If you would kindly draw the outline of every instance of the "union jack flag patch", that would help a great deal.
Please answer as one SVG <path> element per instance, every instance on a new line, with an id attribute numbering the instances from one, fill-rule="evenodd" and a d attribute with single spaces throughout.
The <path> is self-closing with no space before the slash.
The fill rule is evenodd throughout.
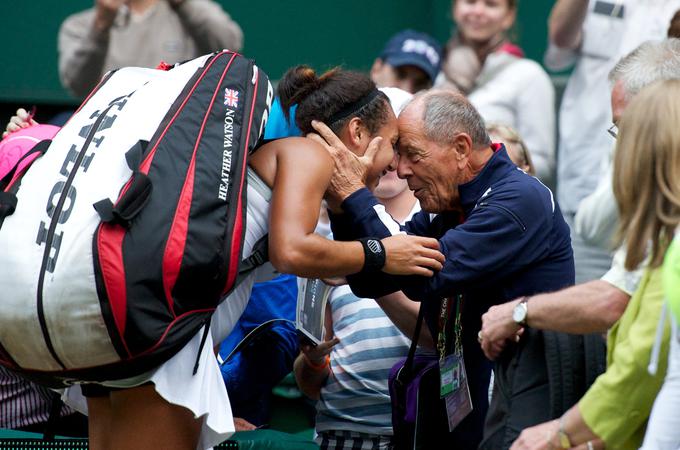
<path id="1" fill-rule="evenodd" d="M 224 103 L 225 106 L 228 106 L 234 108 L 238 108 L 239 95 L 238 91 L 233 89 L 225 88 Z"/>

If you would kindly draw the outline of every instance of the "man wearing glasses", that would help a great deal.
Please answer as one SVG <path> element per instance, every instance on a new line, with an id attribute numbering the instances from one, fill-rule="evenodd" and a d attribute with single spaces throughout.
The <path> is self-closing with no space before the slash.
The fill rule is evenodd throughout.
<path id="1" fill-rule="evenodd" d="M 490 359 L 496 359 L 509 341 L 513 340 L 520 328 L 527 327 L 575 334 L 604 333 L 621 317 L 633 292 L 637 289 L 642 273 L 642 267 L 632 272 L 624 270 L 625 250 L 622 246 L 616 251 L 611 268 L 601 279 L 587 282 L 555 292 L 518 299 L 493 307 L 482 317 L 482 329 L 479 336 L 485 355 Z M 611 102 L 613 125 L 606 130 L 615 139 L 618 132 L 617 123 L 631 99 L 644 87 L 658 81 L 672 79 L 680 79 L 680 39 L 669 39 L 659 42 L 646 42 L 619 61 L 609 74 L 609 80 L 612 85 Z M 612 170 L 611 163 L 606 178 L 601 181 L 596 191 L 582 202 L 576 220 L 583 214 L 581 226 L 593 227 L 604 242 L 608 243 L 618 223 L 618 213 L 612 187 Z"/>

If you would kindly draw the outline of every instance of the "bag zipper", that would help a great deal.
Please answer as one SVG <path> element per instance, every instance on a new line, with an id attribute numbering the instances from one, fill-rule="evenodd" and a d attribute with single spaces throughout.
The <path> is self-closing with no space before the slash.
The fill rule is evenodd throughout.
<path id="1" fill-rule="evenodd" d="M 39 275 L 37 291 L 37 307 L 38 317 L 45 342 L 49 351 L 56 362 L 65 370 L 66 367 L 57 355 L 52 342 L 50 338 L 45 317 L 44 310 L 43 290 L 49 256 L 57 224 L 63 208 L 67 195 L 88 148 L 106 115 L 113 105 L 109 105 L 98 117 L 87 136 L 84 144 L 77 156 L 72 169 L 66 181 L 54 210 L 46 238 L 44 253 Z"/>

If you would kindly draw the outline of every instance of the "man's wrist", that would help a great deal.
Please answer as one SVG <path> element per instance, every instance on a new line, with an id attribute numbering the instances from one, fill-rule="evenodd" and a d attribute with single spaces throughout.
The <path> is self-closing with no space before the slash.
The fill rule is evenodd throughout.
<path id="1" fill-rule="evenodd" d="M 514 306 L 512 312 L 512 319 L 514 323 L 520 327 L 524 327 L 528 326 L 528 313 L 529 315 L 528 306 L 528 301 L 530 298 L 530 296 L 524 296 L 517 301 Z"/>
<path id="2" fill-rule="evenodd" d="M 357 240 L 362 244 L 364 255 L 364 263 L 361 272 L 366 273 L 374 273 L 380 271 L 385 266 L 386 260 L 386 254 L 384 246 L 380 240 L 380 239 L 372 237 L 366 237 Z"/>
<path id="3" fill-rule="evenodd" d="M 570 437 L 567 433 L 565 429 L 565 415 L 562 415 L 558 421 L 557 440 L 559 449 L 569 449 L 573 447 Z"/>
<path id="4" fill-rule="evenodd" d="M 95 16 L 91 31 L 92 35 L 97 39 L 102 39 L 107 38 L 112 27 L 116 16 L 111 17 L 107 17 L 105 13 L 95 13 Z"/>
<path id="5" fill-rule="evenodd" d="M 346 197 L 344 199 L 341 204 L 341 207 L 344 212 L 349 214 L 350 217 L 354 218 L 361 217 L 366 214 L 366 212 L 372 209 L 375 205 L 379 203 L 370 191 L 364 186 L 361 188 L 356 190 Z"/>
<path id="6" fill-rule="evenodd" d="M 335 195 L 336 199 L 341 203 L 345 201 L 349 197 L 356 192 L 367 187 L 362 184 L 353 184 L 342 188 L 341 190 L 336 192 Z"/>

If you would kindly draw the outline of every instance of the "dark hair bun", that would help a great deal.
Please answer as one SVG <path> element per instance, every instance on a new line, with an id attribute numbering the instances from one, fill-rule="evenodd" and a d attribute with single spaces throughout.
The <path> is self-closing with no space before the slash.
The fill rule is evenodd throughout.
<path id="1" fill-rule="evenodd" d="M 278 93 L 284 114 L 288 117 L 290 107 L 299 103 L 311 93 L 320 87 L 321 81 L 317 76 L 315 71 L 311 67 L 304 65 L 299 65 L 288 70 L 283 76 L 278 85 Z"/>
<path id="2" fill-rule="evenodd" d="M 311 125 L 312 120 L 317 120 L 325 123 L 336 133 L 353 117 L 359 117 L 371 133 L 376 132 L 386 121 L 388 116 L 389 102 L 385 96 L 381 93 L 355 113 L 333 123 L 329 122 L 333 115 L 347 106 L 355 103 L 376 89 L 374 82 L 369 78 L 367 74 L 343 70 L 337 67 L 317 76 L 316 72 L 308 66 L 300 65 L 287 71 L 279 82 L 278 93 L 281 105 L 287 120 L 289 116 L 289 109 L 296 104 L 295 122 L 303 134 L 315 131 Z"/>

